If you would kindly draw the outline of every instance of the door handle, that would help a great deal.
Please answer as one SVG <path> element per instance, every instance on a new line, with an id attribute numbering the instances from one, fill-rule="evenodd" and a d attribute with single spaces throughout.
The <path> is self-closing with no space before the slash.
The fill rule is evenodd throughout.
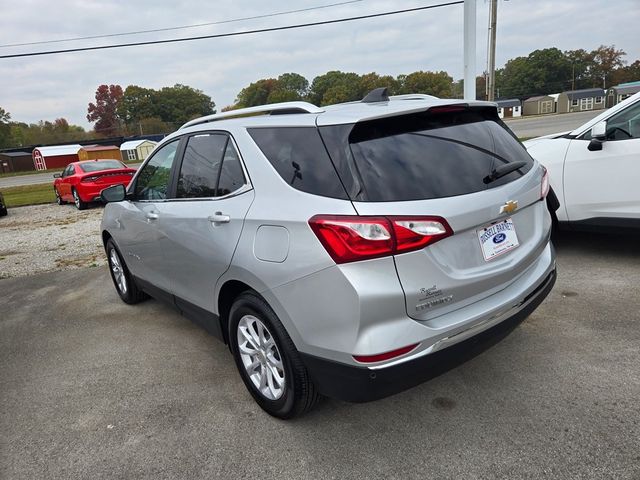
<path id="1" fill-rule="evenodd" d="M 147 212 L 146 214 L 146 218 L 150 220 L 156 220 L 160 217 L 159 216 L 157 213 L 153 212 Z"/>
<path id="2" fill-rule="evenodd" d="M 229 215 L 222 214 L 222 212 L 215 212 L 215 214 L 211 216 L 207 217 L 209 221 L 215 224 L 224 223 L 229 223 L 231 219 Z"/>

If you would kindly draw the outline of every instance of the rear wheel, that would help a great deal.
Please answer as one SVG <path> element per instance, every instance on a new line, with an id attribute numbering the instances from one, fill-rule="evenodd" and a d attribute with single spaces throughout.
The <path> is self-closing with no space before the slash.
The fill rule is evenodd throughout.
<path id="1" fill-rule="evenodd" d="M 115 287 L 118 294 L 123 301 L 128 304 L 137 304 L 148 296 L 138 288 L 112 239 L 108 239 L 106 246 L 106 250 L 110 273 Z"/>
<path id="2" fill-rule="evenodd" d="M 239 372 L 247 388 L 260 407 L 272 416 L 284 419 L 292 418 L 309 410 L 318 402 L 319 395 L 292 341 L 276 315 L 266 302 L 254 292 L 245 292 L 236 299 L 230 310 L 229 333 L 230 346 Z"/>
<path id="3" fill-rule="evenodd" d="M 86 209 L 88 204 L 81 199 L 75 187 L 72 191 L 73 196 L 75 205 L 78 210 L 82 210 Z"/>

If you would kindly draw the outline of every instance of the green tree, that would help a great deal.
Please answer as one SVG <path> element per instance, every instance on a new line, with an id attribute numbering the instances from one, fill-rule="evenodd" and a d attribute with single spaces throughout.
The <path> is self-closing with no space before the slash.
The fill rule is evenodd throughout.
<path id="1" fill-rule="evenodd" d="M 270 78 L 268 79 L 261 79 L 251 84 L 240 91 L 237 96 L 235 104 L 235 108 L 243 108 L 267 104 L 270 94 L 276 90 L 278 83 L 277 79 Z"/>
<path id="2" fill-rule="evenodd" d="M 611 79 L 611 85 L 609 86 L 614 86 L 623 83 L 638 81 L 640 81 L 640 60 L 636 60 L 636 61 L 627 66 L 619 68 L 613 71 Z"/>
<path id="3" fill-rule="evenodd" d="M 9 113 L 0 107 L 0 148 L 4 148 L 8 147 L 10 142 L 11 130 L 10 119 L 11 117 Z"/>
<path id="4" fill-rule="evenodd" d="M 155 115 L 163 121 L 177 126 L 194 118 L 215 113 L 215 104 L 210 97 L 201 91 L 185 85 L 177 84 L 172 87 L 165 87 L 160 90 L 155 92 L 152 97 L 155 105 Z"/>
<path id="5" fill-rule="evenodd" d="M 500 97 L 515 97 L 546 93 L 561 92 L 571 87 L 572 69 L 571 61 L 557 47 L 532 51 L 527 57 L 517 57 L 508 61 L 503 68 L 496 71 L 496 86 L 500 93 Z"/>
<path id="6" fill-rule="evenodd" d="M 359 83 L 359 94 L 360 98 L 364 98 L 368 93 L 375 89 L 384 87 L 388 88 L 389 95 L 393 95 L 397 94 L 399 89 L 397 80 L 389 75 L 379 75 L 375 72 L 371 72 L 360 76 Z"/>
<path id="7" fill-rule="evenodd" d="M 154 99 L 155 91 L 149 88 L 140 87 L 136 85 L 129 85 L 124 91 L 123 96 L 117 107 L 117 113 L 120 118 L 128 124 L 139 122 L 141 119 L 154 117 L 157 113 L 156 108 L 156 104 Z"/>
<path id="8" fill-rule="evenodd" d="M 358 74 L 350 72 L 349 73 L 338 71 L 330 71 L 322 75 L 315 77 L 312 82 L 308 96 L 309 101 L 314 104 L 320 106 L 343 102 L 361 100 L 360 83 L 360 78 Z"/>
<path id="9" fill-rule="evenodd" d="M 453 79 L 449 76 L 447 72 L 441 71 L 437 72 L 423 71 L 417 71 L 405 76 L 399 76 L 398 80 L 400 83 L 400 93 L 404 94 L 417 93 L 432 95 L 441 98 L 451 98 L 453 93 L 452 87 L 453 83 Z"/>

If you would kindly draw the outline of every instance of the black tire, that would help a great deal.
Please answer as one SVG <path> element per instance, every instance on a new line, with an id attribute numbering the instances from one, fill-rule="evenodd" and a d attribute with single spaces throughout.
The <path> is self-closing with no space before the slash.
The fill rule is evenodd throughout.
<path id="1" fill-rule="evenodd" d="M 128 304 L 135 304 L 144 300 L 149 297 L 138 288 L 120 253 L 113 240 L 109 239 L 106 244 L 106 250 L 109 269 L 114 286 L 118 294 L 123 301 Z"/>
<path id="2" fill-rule="evenodd" d="M 88 203 L 83 201 L 80 197 L 75 188 L 71 190 L 73 195 L 75 207 L 79 210 L 83 210 L 87 208 L 88 204 Z"/>
<path id="3" fill-rule="evenodd" d="M 66 204 L 67 203 L 63 200 L 62 199 L 57 189 L 57 188 L 54 187 L 54 190 L 57 204 L 60 205 Z"/>
<path id="4" fill-rule="evenodd" d="M 298 351 L 277 316 L 266 302 L 254 292 L 244 292 L 236 298 L 230 310 L 229 319 L 229 343 L 239 372 L 247 388 L 259 406 L 269 414 L 277 418 L 286 419 L 292 418 L 309 410 L 318 402 L 320 396 L 299 356 Z M 284 384 L 280 398 L 270 399 L 261 392 L 250 377 L 241 356 L 238 335 L 238 329 L 241 322 L 252 317 L 256 318 L 266 327 L 266 331 L 274 341 L 282 364 L 284 375 Z M 265 362 L 262 366 L 263 375 L 266 374 Z"/>
<path id="5" fill-rule="evenodd" d="M 0 216 L 6 216 L 8 213 L 8 211 L 6 207 L 4 206 L 0 206 Z"/>

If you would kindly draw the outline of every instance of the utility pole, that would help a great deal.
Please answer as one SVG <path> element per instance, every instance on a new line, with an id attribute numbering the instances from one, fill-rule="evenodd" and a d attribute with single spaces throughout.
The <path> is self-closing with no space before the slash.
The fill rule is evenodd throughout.
<path id="1" fill-rule="evenodd" d="M 487 94 L 487 101 L 495 101 L 495 63 L 496 41 L 497 10 L 497 4 L 498 0 L 491 0 L 490 11 L 490 29 L 489 33 L 490 37 L 488 53 L 488 71 Z"/>
<path id="2" fill-rule="evenodd" d="M 476 0 L 464 0 L 464 100 L 476 101 Z"/>

